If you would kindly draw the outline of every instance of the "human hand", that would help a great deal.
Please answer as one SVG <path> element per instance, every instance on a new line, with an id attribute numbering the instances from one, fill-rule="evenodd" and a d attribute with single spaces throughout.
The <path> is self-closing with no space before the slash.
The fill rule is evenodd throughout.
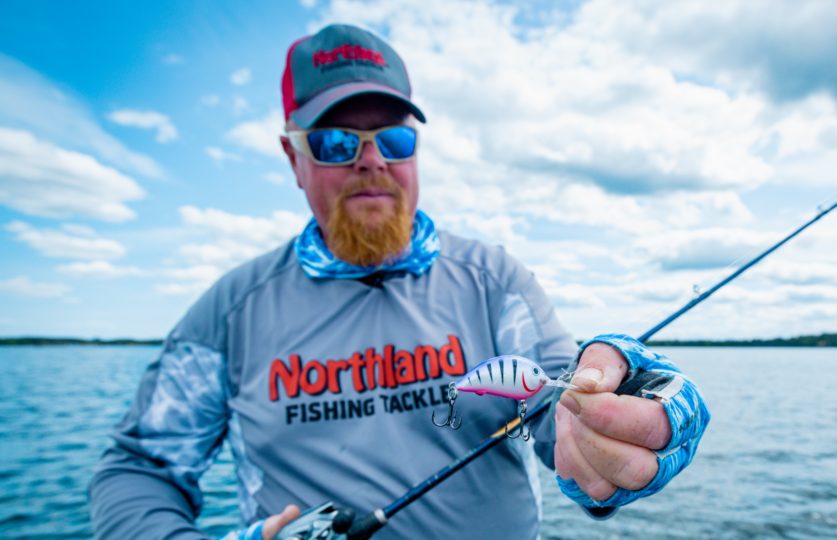
<path id="1" fill-rule="evenodd" d="M 274 540 L 281 529 L 300 516 L 300 509 L 295 505 L 287 505 L 281 513 L 273 515 L 265 519 L 252 524 L 247 528 L 231 532 L 218 540 Z"/>
<path id="2" fill-rule="evenodd" d="M 262 530 L 262 540 L 274 540 L 274 539 L 283 527 L 299 517 L 300 513 L 300 509 L 295 505 L 292 504 L 285 507 L 281 513 L 271 516 L 265 520 Z"/>
<path id="3" fill-rule="evenodd" d="M 671 427 L 666 412 L 657 400 L 613 393 L 621 383 L 629 368 L 625 359 L 615 348 L 603 343 L 592 343 L 583 351 L 572 381 L 580 390 L 565 390 L 556 408 L 555 469 L 562 480 L 574 480 L 582 490 L 595 501 L 604 501 L 611 497 L 619 487 L 633 491 L 643 489 L 658 473 L 658 460 L 654 451 L 667 447 L 671 438 Z"/>

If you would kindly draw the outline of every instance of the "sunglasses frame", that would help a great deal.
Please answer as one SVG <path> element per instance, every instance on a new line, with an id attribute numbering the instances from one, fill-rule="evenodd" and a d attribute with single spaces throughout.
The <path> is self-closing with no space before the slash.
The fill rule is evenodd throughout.
<path id="1" fill-rule="evenodd" d="M 335 167 L 352 165 L 359 160 L 366 142 L 371 142 L 383 160 L 387 163 L 397 163 L 409 161 L 415 157 L 419 142 L 418 132 L 414 127 L 400 124 L 386 126 L 372 130 L 361 130 L 345 127 L 329 127 L 288 130 L 286 134 L 293 148 L 310 158 L 314 163 L 320 166 Z M 314 156 L 307 138 L 310 133 L 317 131 L 333 129 L 341 130 L 358 136 L 359 142 L 355 155 L 348 161 L 336 163 L 321 161 Z M 415 135 L 415 146 L 411 155 L 405 158 L 385 158 L 377 142 L 376 137 L 379 133 L 394 128 L 403 128 L 411 130 Z"/>

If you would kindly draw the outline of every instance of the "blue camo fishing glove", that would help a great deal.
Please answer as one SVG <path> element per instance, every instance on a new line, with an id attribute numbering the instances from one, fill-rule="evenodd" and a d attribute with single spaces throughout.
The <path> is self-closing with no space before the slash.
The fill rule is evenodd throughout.
<path id="1" fill-rule="evenodd" d="M 262 540 L 262 531 L 265 521 L 266 520 L 260 520 L 245 528 L 236 531 L 232 531 L 217 540 Z"/>
<path id="2" fill-rule="evenodd" d="M 669 359 L 650 350 L 634 338 L 620 334 L 603 334 L 582 344 L 576 357 L 576 365 L 586 346 L 598 342 L 608 344 L 618 349 L 629 364 L 628 377 L 618 389 L 618 393 L 650 398 L 659 398 L 669 420 L 672 434 L 670 442 L 665 448 L 656 451 L 659 468 L 656 476 L 642 490 L 632 491 L 620 488 L 606 501 L 596 501 L 583 492 L 574 480 L 556 477 L 560 488 L 565 495 L 585 509 L 592 517 L 605 518 L 613 514 L 617 508 L 658 492 L 692 461 L 700 440 L 710 420 L 710 414 L 697 388 Z"/>

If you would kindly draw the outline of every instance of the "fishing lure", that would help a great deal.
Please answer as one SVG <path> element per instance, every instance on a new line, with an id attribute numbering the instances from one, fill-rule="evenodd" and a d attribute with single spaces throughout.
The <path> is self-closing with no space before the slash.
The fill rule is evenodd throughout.
<path id="1" fill-rule="evenodd" d="M 509 438 L 521 437 L 525 440 L 529 440 L 530 434 L 524 431 L 524 421 L 527 409 L 526 401 L 545 387 L 553 387 L 574 389 L 578 387 L 569 383 L 572 373 L 566 371 L 557 378 L 553 379 L 548 376 L 543 369 L 530 359 L 514 355 L 502 355 L 481 362 L 462 376 L 458 381 L 450 381 L 448 388 L 448 417 L 442 422 L 437 422 L 433 412 L 432 421 L 437 427 L 449 426 L 453 429 L 459 429 L 461 421 L 453 408 L 459 392 L 468 392 L 480 395 L 493 395 L 518 400 L 519 432 L 513 435 L 506 429 L 506 433 Z"/>

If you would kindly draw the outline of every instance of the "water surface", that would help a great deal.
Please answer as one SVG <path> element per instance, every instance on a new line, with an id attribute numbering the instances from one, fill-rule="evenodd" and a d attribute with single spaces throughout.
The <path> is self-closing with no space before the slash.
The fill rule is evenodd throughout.
<path id="1" fill-rule="evenodd" d="M 613 520 L 593 522 L 560 494 L 549 470 L 543 468 L 544 516 L 542 538 L 837 538 L 837 349 L 770 348 L 661 348 L 698 382 L 714 416 L 694 463 L 661 493 L 621 510 Z M 89 538 L 92 534 L 89 522 L 86 488 L 97 460 L 108 444 L 107 432 L 130 405 L 143 370 L 156 354 L 158 347 L 82 347 L 78 346 L 0 347 L 0 537 L 12 539 L 33 538 Z M 217 464 L 201 479 L 206 499 L 200 523 L 210 534 L 219 536 L 238 525 L 234 475 L 228 451 L 223 452 Z"/>

